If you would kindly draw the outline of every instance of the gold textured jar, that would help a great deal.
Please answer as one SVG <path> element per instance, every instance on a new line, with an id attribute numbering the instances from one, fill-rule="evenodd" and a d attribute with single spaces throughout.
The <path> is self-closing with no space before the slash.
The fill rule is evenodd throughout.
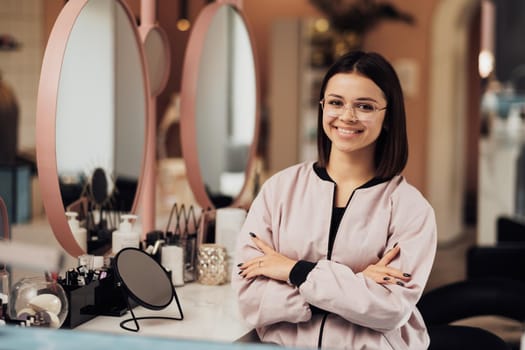
<path id="1" fill-rule="evenodd" d="M 208 285 L 219 285 L 228 282 L 228 259 L 227 252 L 225 247 L 217 244 L 201 244 L 198 250 L 197 265 L 198 281 L 203 284 Z"/>

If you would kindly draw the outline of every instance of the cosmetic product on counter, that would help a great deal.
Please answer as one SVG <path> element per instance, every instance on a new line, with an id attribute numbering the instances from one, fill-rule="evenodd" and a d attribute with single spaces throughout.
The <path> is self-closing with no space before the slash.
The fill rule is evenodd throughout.
<path id="1" fill-rule="evenodd" d="M 228 275 L 229 277 L 232 270 L 232 263 L 235 259 L 234 255 L 237 237 L 245 220 L 247 212 L 241 208 L 221 208 L 216 211 L 215 238 L 215 243 L 225 247 L 228 255 Z"/>
<path id="2" fill-rule="evenodd" d="M 78 256 L 78 266 L 86 268 L 88 270 L 93 270 L 94 268 L 94 260 L 95 256 L 90 254 L 85 254 Z"/>
<path id="3" fill-rule="evenodd" d="M 10 278 L 8 270 L 6 268 L 5 264 L 0 263 L 0 320 L 6 314 L 8 301 L 9 301 L 10 285 Z"/>
<path id="4" fill-rule="evenodd" d="M 227 249 L 229 254 L 233 253 L 235 248 L 237 237 L 244 222 L 247 214 L 245 209 L 239 208 L 221 208 L 216 211 L 215 236 L 215 243 L 222 245 Z"/>
<path id="5" fill-rule="evenodd" d="M 183 247 L 178 245 L 173 244 L 163 246 L 161 250 L 161 265 L 167 270 L 171 271 L 172 283 L 175 286 L 184 286 L 184 274 L 185 266 L 184 251 Z"/>
<path id="6" fill-rule="evenodd" d="M 87 232 L 86 228 L 81 227 L 79 222 L 77 218 L 78 214 L 77 212 L 69 211 L 65 213 L 68 219 L 68 223 L 72 233 L 80 247 L 85 251 L 87 251 Z"/>
<path id="7" fill-rule="evenodd" d="M 184 282 L 191 282 L 195 281 L 197 277 L 196 266 L 197 242 L 197 233 L 199 229 L 199 219 L 196 215 L 193 205 L 187 207 L 183 204 L 174 203 L 170 215 L 166 229 L 166 234 L 165 234 L 167 245 L 174 244 L 181 247 L 183 251 L 184 265 Z M 174 224 L 172 227 L 172 221 L 175 217 Z"/>
<path id="8" fill-rule="evenodd" d="M 172 240 L 168 240 L 163 231 L 159 230 L 153 230 L 155 231 L 148 232 L 144 241 L 143 240 L 143 245 L 142 249 L 150 255 L 159 263 L 161 263 L 161 249 L 164 244 L 172 244 Z"/>
<path id="9" fill-rule="evenodd" d="M 116 254 L 124 248 L 128 247 L 139 248 L 140 246 L 140 233 L 133 230 L 133 221 L 137 219 L 137 216 L 132 214 L 126 214 L 121 216 L 122 221 L 121 222 L 118 229 L 113 232 L 112 239 L 112 253 Z"/>
<path id="10" fill-rule="evenodd" d="M 181 237 L 180 244 L 184 251 L 184 282 L 194 282 L 197 278 L 196 264 L 197 260 L 197 233 L 189 233 Z"/>
<path id="11" fill-rule="evenodd" d="M 104 257 L 105 256 L 94 256 L 93 259 L 93 269 L 96 270 L 102 270 L 104 267 L 105 269 Z"/>

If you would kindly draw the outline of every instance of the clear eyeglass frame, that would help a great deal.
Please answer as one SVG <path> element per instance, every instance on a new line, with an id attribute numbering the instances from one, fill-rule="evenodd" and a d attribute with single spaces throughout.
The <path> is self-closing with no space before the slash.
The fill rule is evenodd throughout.
<path id="1" fill-rule="evenodd" d="M 373 103 L 366 101 L 358 101 L 360 100 L 352 101 L 347 104 L 342 104 L 338 105 L 330 104 L 325 103 L 327 99 L 323 99 L 319 101 L 319 102 L 323 111 L 326 116 L 333 118 L 338 118 L 342 116 L 347 110 L 351 110 L 354 117 L 359 120 L 373 120 L 377 116 L 377 112 L 387 109 L 387 106 L 380 108 Z"/>

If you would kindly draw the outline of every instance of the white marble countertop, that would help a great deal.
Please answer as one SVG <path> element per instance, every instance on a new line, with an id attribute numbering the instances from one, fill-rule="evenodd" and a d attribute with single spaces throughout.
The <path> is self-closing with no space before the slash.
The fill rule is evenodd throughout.
<path id="1" fill-rule="evenodd" d="M 183 310 L 184 320 L 180 321 L 158 319 L 154 320 L 139 320 L 140 331 L 136 333 L 122 329 L 119 325 L 121 321 L 132 317 L 128 311 L 123 317 L 99 316 L 75 328 L 79 331 L 100 332 L 116 334 L 139 335 L 197 340 L 225 342 L 233 342 L 247 333 L 252 329 L 241 318 L 231 285 L 209 286 L 194 282 L 175 289 Z M 60 248 L 45 217 L 25 224 L 17 224 L 12 226 L 12 241 L 39 244 L 50 247 Z M 133 310 L 136 317 L 145 316 L 179 316 L 174 300 L 166 309 L 158 311 L 137 307 Z M 13 283 L 22 277 L 38 275 L 42 273 L 20 268 L 13 268 L 12 275 Z M 76 259 L 66 254 L 65 267 L 76 266 Z M 132 322 L 127 326 L 133 326 Z"/>
<path id="2" fill-rule="evenodd" d="M 78 326 L 74 330 L 104 332 L 131 335 L 135 334 L 160 337 L 228 342 L 235 341 L 252 329 L 242 321 L 230 284 L 226 284 L 218 286 L 209 286 L 195 282 L 175 288 L 184 314 L 184 319 L 180 321 L 163 319 L 145 320 L 138 320 L 140 329 L 137 333 L 125 330 L 119 326 L 120 322 L 131 317 L 130 311 L 121 317 L 99 316 Z M 159 311 L 149 310 L 140 306 L 133 309 L 136 317 L 147 316 L 160 316 L 175 317 L 179 316 L 175 300 L 167 308 Z M 128 324 L 131 328 L 133 323 Z"/>

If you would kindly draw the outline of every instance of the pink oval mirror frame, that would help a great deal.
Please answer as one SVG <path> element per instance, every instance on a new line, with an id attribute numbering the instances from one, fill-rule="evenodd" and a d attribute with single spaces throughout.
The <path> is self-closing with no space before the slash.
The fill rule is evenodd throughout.
<path id="1" fill-rule="evenodd" d="M 68 41 L 76 22 L 83 9 L 90 0 L 78 0 L 67 2 L 57 18 L 50 35 L 46 48 L 43 60 L 37 98 L 36 137 L 38 179 L 43 202 L 47 218 L 57 240 L 67 253 L 75 257 L 85 253 L 76 241 L 67 222 L 59 184 L 59 176 L 57 168 L 56 139 L 56 128 L 57 100 L 63 60 L 67 49 Z M 115 0 L 116 4 L 123 10 L 132 30 L 140 61 L 141 76 L 144 83 L 145 110 L 143 111 L 145 120 L 145 141 L 142 165 L 147 163 L 146 148 L 151 147 L 152 140 L 148 140 L 148 130 L 153 127 L 153 120 L 148 117 L 148 99 L 150 92 L 143 49 L 141 41 L 134 17 L 126 4 L 124 0 Z M 141 192 L 142 182 L 146 168 L 142 166 L 138 181 L 137 189 L 131 211 L 135 213 Z"/>
<path id="2" fill-rule="evenodd" d="M 224 0 L 208 4 L 200 13 L 194 24 L 186 49 L 183 68 L 181 90 L 181 136 L 183 157 L 186 165 L 187 177 L 195 199 L 202 208 L 206 209 L 215 207 L 208 194 L 201 170 L 197 145 L 198 137 L 196 119 L 196 112 L 198 100 L 198 91 L 199 69 L 201 57 L 205 54 L 205 45 L 206 37 L 214 19 L 224 6 L 232 7 L 240 17 L 246 29 L 253 57 L 255 88 L 255 117 L 253 136 L 249 151 L 245 172 L 245 178 L 242 188 L 230 206 L 235 207 L 246 207 L 250 203 L 242 203 L 242 194 L 246 191 L 250 174 L 255 160 L 260 124 L 260 94 L 256 54 L 253 37 L 241 8 L 241 2 L 232 0 L 228 1 Z"/>

